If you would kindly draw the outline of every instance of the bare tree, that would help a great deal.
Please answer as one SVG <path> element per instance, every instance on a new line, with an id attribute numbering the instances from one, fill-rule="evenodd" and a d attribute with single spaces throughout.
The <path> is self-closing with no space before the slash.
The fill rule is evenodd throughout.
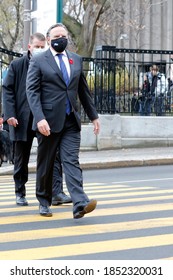
<path id="1" fill-rule="evenodd" d="M 21 37 L 23 33 L 23 23 L 22 19 L 23 13 L 23 0 L 1 0 L 0 13 L 0 31 L 1 29 L 0 36 L 0 45 L 4 48 L 9 50 L 18 51 L 20 50 L 20 47 Z"/>
<path id="2" fill-rule="evenodd" d="M 158 33 L 155 28 L 159 29 L 158 22 L 154 29 L 154 22 L 150 23 L 153 16 L 153 10 L 154 12 L 154 21 L 156 21 L 156 19 L 159 7 L 164 7 L 162 6 L 167 4 L 167 0 L 129 0 L 111 0 L 110 3 L 110 9 L 106 11 L 103 16 L 108 19 L 107 23 L 110 27 L 112 22 L 112 28 L 109 28 L 109 33 L 107 31 L 107 43 L 113 42 L 116 45 L 120 44 L 121 45 L 118 39 L 128 39 L 128 46 L 131 48 L 138 48 L 138 49 L 147 47 L 150 48 L 150 42 L 146 38 L 155 34 L 153 33 Z M 111 35 L 110 34 L 113 34 L 116 33 L 116 37 Z M 124 38 L 120 35 L 127 35 Z M 114 33 L 112 32 L 114 28 Z M 125 42 L 123 40 L 121 42 Z"/>
<path id="3" fill-rule="evenodd" d="M 74 0 L 70 1 L 66 0 L 65 2 L 64 17 L 64 22 L 70 31 L 72 41 L 77 45 L 73 45 L 78 53 L 84 56 L 91 56 L 95 44 L 104 45 L 112 45 L 120 47 L 135 48 L 151 48 L 153 44 L 149 37 L 156 38 L 152 41 L 160 39 L 161 25 L 158 29 L 158 20 L 156 24 L 157 15 L 162 8 L 168 4 L 168 0 L 106 0 L 101 1 L 97 0 Z M 164 40 L 166 42 L 166 34 Z M 156 26 L 157 30 L 155 29 L 154 26 Z M 154 23 L 152 20 L 154 17 Z"/>
<path id="4" fill-rule="evenodd" d="M 96 43 L 109 45 L 124 46 L 124 40 L 120 41 L 121 34 L 126 34 L 129 39 L 128 43 L 128 47 L 141 48 L 147 40 L 144 42 L 140 39 L 146 37 L 146 33 L 150 34 L 150 27 L 146 19 L 151 11 L 153 5 L 158 6 L 164 4 L 167 0 L 118 0 L 64 0 L 64 12 L 63 21 L 70 33 L 70 47 L 83 56 L 92 56 L 93 50 Z M 5 48 L 15 51 L 20 51 L 22 43 L 23 31 L 23 6 L 24 0 L 1 0 L 0 11 L 0 45 Z"/>
<path id="5" fill-rule="evenodd" d="M 98 22 L 101 15 L 109 6 L 109 0 L 75 0 L 73 1 L 65 1 L 65 5 L 63 21 L 67 27 L 71 35 L 72 40 L 75 44 L 76 51 L 80 54 L 84 56 L 91 56 L 95 42 L 96 33 L 97 27 Z"/>

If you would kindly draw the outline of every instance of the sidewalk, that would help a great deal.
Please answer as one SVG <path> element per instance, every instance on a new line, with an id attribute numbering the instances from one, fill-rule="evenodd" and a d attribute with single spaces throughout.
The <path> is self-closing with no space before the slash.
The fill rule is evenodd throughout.
<path id="1" fill-rule="evenodd" d="M 173 164 L 173 147 L 162 147 L 158 148 L 144 148 L 122 149 L 113 150 L 99 151 L 80 151 L 80 162 L 82 169 L 92 169 L 105 168 L 126 167 L 135 166 L 156 165 L 169 164 Z M 5 163 L 0 167 L 0 175 L 13 174 L 13 165 Z M 36 154 L 31 154 L 29 165 L 29 172 L 33 174 L 36 170 Z"/>

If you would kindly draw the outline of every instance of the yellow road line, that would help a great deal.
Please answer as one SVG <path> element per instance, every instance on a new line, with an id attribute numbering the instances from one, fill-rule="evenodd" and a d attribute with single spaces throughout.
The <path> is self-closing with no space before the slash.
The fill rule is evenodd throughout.
<path id="1" fill-rule="evenodd" d="M 123 191 L 119 193 L 115 193 L 117 192 L 110 194 L 107 194 L 107 193 L 99 195 L 95 195 L 95 197 L 96 199 L 101 198 L 110 198 L 110 196 L 113 197 L 118 197 L 123 195 L 125 196 L 129 196 L 127 197 L 133 196 L 148 195 L 148 194 L 150 195 L 155 194 L 153 195 L 164 194 L 173 194 L 173 190 L 157 190 L 151 191 L 153 190 L 145 191 L 136 191 L 128 193 L 126 189 L 125 194 Z M 8 199 L 6 198 L 8 197 L 1 197 L 0 200 L 0 204 L 1 206 L 1 201 Z M 29 195 L 26 197 L 33 197 L 33 195 Z M 97 193 L 95 190 L 93 193 Z M 90 193 L 92 193 L 91 191 Z M 9 199 L 9 197 L 7 198 Z M 98 191 L 99 193 L 99 190 Z M 105 191 L 106 193 L 106 190 Z"/>
<path id="2" fill-rule="evenodd" d="M 154 204 L 138 206 L 119 207 L 102 209 L 97 209 L 93 212 L 88 215 L 91 217 L 104 217 L 106 216 L 130 214 L 145 213 L 153 211 L 154 212 L 159 212 L 167 210 L 173 210 L 173 206 L 172 202 L 167 204 Z M 43 220 L 50 221 L 56 220 L 71 219 L 72 217 L 72 208 L 71 206 L 71 211 L 58 213 L 54 213 L 52 217 L 46 218 L 48 217 L 43 217 L 38 214 L 34 215 L 29 215 L 6 217 L 1 217 L 0 221 L 0 225 L 11 224 L 21 223 L 36 222 L 45 221 Z"/>
<path id="3" fill-rule="evenodd" d="M 0 258 L 2 260 L 35 260 L 53 258 L 57 258 L 73 256 L 90 254 L 108 252 L 113 252 L 122 250 L 139 249 L 143 248 L 160 246 L 173 245 L 173 234 L 166 234 L 164 235 L 159 235 L 135 238 L 126 238 L 126 239 L 91 242 L 76 244 L 72 244 L 57 246 L 51 246 L 47 247 L 13 250 L 5 251 L 1 251 Z M 92 260 L 92 255 L 91 258 Z"/>
<path id="4" fill-rule="evenodd" d="M 36 240 L 52 238 L 66 237 L 86 235 L 98 234 L 107 233 L 118 232 L 122 231 L 125 232 L 133 230 L 146 229 L 150 229 L 158 227 L 162 227 L 172 226 L 173 218 L 158 218 L 156 219 L 149 219 L 142 221 L 135 221 L 115 223 L 104 224 L 90 225 L 77 225 L 69 227 L 54 228 L 48 229 L 29 230 L 23 231 L 4 233 L 0 233 L 0 243 L 21 241 Z"/>
<path id="5" fill-rule="evenodd" d="M 141 197 L 143 198 L 139 197 L 135 198 L 119 199 L 111 200 L 113 199 L 109 200 L 103 200 L 98 202 L 100 206 L 101 205 L 106 203 L 109 204 L 118 204 L 134 202 L 140 202 L 153 201 L 154 204 L 154 201 L 158 201 L 159 200 L 163 202 L 161 203 L 166 203 L 166 199 L 167 200 L 173 199 L 173 195 L 167 195 L 169 196 L 165 196 L 151 197 Z"/>
<path id="6" fill-rule="evenodd" d="M 12 181 L 5 182 L 1 182 L 1 179 L 0 181 L 1 183 L 0 190 L 5 190 L 7 186 L 11 186 L 9 188 L 13 189 L 14 187 L 14 183 L 13 179 Z M 99 187 L 105 185 L 104 183 L 84 183 L 84 187 L 97 187 L 97 186 Z M 33 186 L 34 189 L 35 187 L 36 182 L 34 179 L 33 181 L 29 180 L 26 184 L 26 189 L 29 186 Z M 66 186 L 65 182 L 63 182 L 64 187 Z M 109 186 L 113 186 L 112 184 Z"/>
<path id="7" fill-rule="evenodd" d="M 89 188 L 88 187 L 84 190 L 87 191 L 91 192 L 93 189 L 93 191 L 106 192 L 109 190 L 110 191 L 125 191 L 123 192 L 128 191 L 137 190 L 137 187 L 133 187 L 125 186 L 126 187 L 118 186 L 95 186 L 97 187 Z M 5 195 L 14 194 L 14 189 L 9 190 L 5 189 L 4 190 L 0 189 L 0 193 L 1 193 Z M 158 190 L 154 187 L 151 187 L 146 186 L 138 188 L 138 190 Z M 27 191 L 28 192 L 26 193 L 35 191 L 35 187 L 29 187 L 28 190 L 26 186 Z"/>
<path id="8" fill-rule="evenodd" d="M 112 192 L 117 193 L 115 192 L 120 192 L 122 193 L 127 192 L 127 189 L 116 188 L 116 189 L 112 187 L 113 188 L 109 188 L 105 187 L 107 188 L 104 187 L 104 189 L 100 189 L 90 190 L 89 193 L 105 193 L 105 192 L 107 193 Z M 10 191 L 12 192 L 3 192 L 3 196 L 0 197 L 0 201 L 2 200 L 9 199 L 9 195 L 14 195 L 14 191 Z M 33 195 L 33 190 L 29 189 L 28 191 L 27 189 L 27 197 L 32 197 Z M 153 190 L 154 188 L 147 187 L 143 187 L 139 189 L 141 190 L 145 190 L 149 189 Z M 128 188 L 128 191 L 136 191 L 136 188 Z"/>
<path id="9" fill-rule="evenodd" d="M 16 201 L 15 196 L 13 201 L 4 201 L 0 202 L 0 206 L 4 206 L 9 205 L 9 206 L 16 205 L 17 208 L 18 206 L 16 204 L 15 199 Z M 38 204 L 38 202 L 35 196 L 35 198 L 33 197 L 31 197 L 30 199 L 29 197 L 29 204 L 37 202 L 36 203 Z M 0 212 L 4 212 L 5 210 L 4 209 L 0 209 Z M 26 208 L 22 206 L 20 208 L 24 209 Z M 13 210 L 14 212 L 14 207 Z M 27 207 L 28 209 L 28 206 Z"/>
<path id="10" fill-rule="evenodd" d="M 147 202 L 151 201 L 156 202 L 154 201 L 159 201 L 162 203 L 166 203 L 166 199 L 167 200 L 173 199 L 173 195 L 164 195 L 166 196 L 152 197 L 141 197 L 125 199 L 115 199 L 98 201 L 99 206 L 100 205 L 109 204 L 109 205 L 116 204 L 128 203 L 141 202 Z M 7 213 L 12 211 L 19 212 L 24 212 L 24 210 L 37 210 L 38 208 L 38 201 L 35 199 L 30 199 L 29 202 L 29 206 L 25 207 L 17 206 L 14 208 L 14 202 L 12 206 L 12 207 L 0 209 L 0 213 Z M 66 208 L 71 206 L 72 204 L 68 204 L 55 206 L 52 206 L 54 210 L 56 207 L 57 209 L 61 207 Z M 2 206 L 8 204 L 5 202 L 1 202 L 0 205 Z M 37 203 L 37 206 L 31 206 L 32 203 Z"/>

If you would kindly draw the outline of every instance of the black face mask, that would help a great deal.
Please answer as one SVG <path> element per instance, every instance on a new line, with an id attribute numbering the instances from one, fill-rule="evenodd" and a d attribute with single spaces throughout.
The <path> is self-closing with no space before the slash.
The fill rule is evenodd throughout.
<path id="1" fill-rule="evenodd" d="M 61 37 L 61 38 L 51 40 L 51 45 L 53 49 L 57 52 L 63 52 L 65 49 L 67 45 L 67 38 L 65 38 Z"/>

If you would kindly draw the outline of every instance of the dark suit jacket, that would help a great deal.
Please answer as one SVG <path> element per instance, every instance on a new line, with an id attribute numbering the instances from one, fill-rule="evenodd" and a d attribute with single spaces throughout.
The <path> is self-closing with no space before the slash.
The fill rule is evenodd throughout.
<path id="1" fill-rule="evenodd" d="M 51 129 L 51 132 L 60 132 L 63 127 L 66 115 L 66 98 L 68 94 L 68 96 L 80 130 L 81 127 L 80 116 L 78 112 L 77 103 L 77 96 L 78 96 L 90 120 L 98 119 L 98 115 L 94 106 L 87 83 L 84 75 L 82 71 L 82 58 L 78 55 L 74 53 L 67 51 L 67 55 L 69 59 L 71 73 L 68 88 L 65 83 L 61 72 L 49 48 L 47 51 L 31 59 L 27 77 L 26 88 L 27 96 L 29 104 L 34 116 L 33 129 L 37 131 L 37 124 L 40 120 L 45 119 L 47 120 Z"/>
<path id="2" fill-rule="evenodd" d="M 20 58 L 12 61 L 10 65 L 5 79 L 3 83 L 3 106 L 4 122 L 9 118 L 14 117 L 18 119 L 19 125 L 15 128 L 11 125 L 9 126 L 10 138 L 12 141 L 16 141 L 20 140 L 23 141 L 27 141 L 27 129 L 29 121 L 30 113 L 31 113 L 29 105 L 27 100 L 26 93 L 26 80 L 27 72 L 29 64 L 29 54 L 28 54 Z"/>

